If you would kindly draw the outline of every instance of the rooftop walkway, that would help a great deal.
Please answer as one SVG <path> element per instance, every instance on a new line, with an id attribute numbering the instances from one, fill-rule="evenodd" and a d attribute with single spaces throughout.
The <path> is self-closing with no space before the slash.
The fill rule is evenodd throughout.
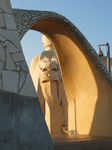
<path id="1" fill-rule="evenodd" d="M 61 136 L 52 136 L 51 135 L 54 146 L 55 150 L 112 150 L 112 138 L 106 137 L 95 136 L 79 135 L 63 135 Z"/>

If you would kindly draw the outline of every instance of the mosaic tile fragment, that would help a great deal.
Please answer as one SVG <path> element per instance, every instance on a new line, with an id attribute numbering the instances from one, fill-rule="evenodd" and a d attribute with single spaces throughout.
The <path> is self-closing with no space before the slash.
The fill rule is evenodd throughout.
<path id="1" fill-rule="evenodd" d="M 0 77 L 2 72 L 4 66 L 4 62 L 0 61 Z"/>
<path id="2" fill-rule="evenodd" d="M 10 53 L 15 53 L 19 52 L 19 51 L 16 46 L 11 43 L 7 46 L 7 50 L 8 49 Z"/>
<path id="3" fill-rule="evenodd" d="M 22 61 L 24 62 L 20 62 L 21 66 L 21 67 L 25 72 L 29 72 L 29 71 L 26 61 Z"/>
<path id="4" fill-rule="evenodd" d="M 9 52 L 8 51 L 7 49 L 6 51 L 6 59 L 7 57 L 6 62 L 6 69 L 9 70 L 15 70 L 16 68 L 11 56 Z"/>
<path id="5" fill-rule="evenodd" d="M 5 52 L 1 44 L 0 45 L 0 59 L 1 61 L 5 61 Z"/>
<path id="6" fill-rule="evenodd" d="M 3 12 L 8 13 L 12 13 L 11 5 L 9 0 L 0 0 L 0 7 Z"/>
<path id="7" fill-rule="evenodd" d="M 0 91 L 2 88 L 2 80 L 0 78 Z"/>
<path id="8" fill-rule="evenodd" d="M 12 54 L 13 61 L 16 62 L 24 61 L 25 60 L 24 56 L 22 52 L 18 53 L 16 53 Z"/>
<path id="9" fill-rule="evenodd" d="M 21 89 L 21 86 L 22 88 L 24 81 L 25 83 L 25 77 L 23 71 L 21 71 L 20 74 L 20 78 L 19 85 L 19 89 Z"/>
<path id="10" fill-rule="evenodd" d="M 14 16 L 11 14 L 4 14 L 4 18 L 6 23 L 6 26 L 8 30 L 11 29 L 12 30 L 16 30 L 15 21 L 14 20 Z"/>
<path id="11" fill-rule="evenodd" d="M 17 31 L 8 30 L 0 29 L 0 35 L 6 38 L 6 40 L 10 41 L 10 42 L 14 44 L 12 45 L 15 45 L 19 51 L 22 51 L 22 48 L 20 44 L 20 40 L 19 40 Z"/>
<path id="12" fill-rule="evenodd" d="M 33 97 L 37 97 L 37 94 L 33 85 L 31 77 L 29 73 L 28 72 L 27 77 L 25 83 L 21 91 L 20 90 L 20 95 L 28 96 Z"/>
<path id="13" fill-rule="evenodd" d="M 6 28 L 5 24 L 4 17 L 2 13 L 0 13 L 0 28 Z"/>

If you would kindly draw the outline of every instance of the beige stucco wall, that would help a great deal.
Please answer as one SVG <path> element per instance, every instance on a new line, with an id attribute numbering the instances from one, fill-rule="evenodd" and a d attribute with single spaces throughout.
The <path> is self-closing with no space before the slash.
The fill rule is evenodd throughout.
<path id="1" fill-rule="evenodd" d="M 32 27 L 33 30 L 37 30 L 46 34 L 50 37 L 56 49 L 59 59 L 63 77 L 64 84 L 67 96 L 71 104 L 72 103 L 74 99 L 76 103 L 76 129 L 78 134 L 103 135 L 106 136 L 112 136 L 112 132 L 111 128 L 112 124 L 112 87 L 104 78 L 102 74 L 98 70 L 95 66 L 92 61 L 86 53 L 80 43 L 79 44 L 77 40 L 72 34 L 72 32 L 68 31 L 66 27 L 58 23 L 49 21 L 45 20 L 47 21 L 43 21 L 39 22 Z M 71 123 L 72 125 L 72 120 Z"/>
<path id="2" fill-rule="evenodd" d="M 72 103 L 75 99 L 76 115 L 75 121 L 76 129 L 78 134 L 100 135 L 108 136 L 112 136 L 112 128 L 111 130 L 112 122 L 112 87 L 105 79 L 101 73 L 96 67 L 81 45 L 75 37 L 76 36 L 73 36 L 71 31 L 61 24 L 57 22 L 47 21 L 49 20 L 43 20 L 45 21 L 36 22 L 38 23 L 31 27 L 33 30 L 37 30 L 43 33 L 48 35 L 51 39 L 56 49 L 59 58 L 64 84 L 67 96 L 69 100 L 69 103 Z M 72 121 L 71 119 L 71 123 L 72 125 Z"/>

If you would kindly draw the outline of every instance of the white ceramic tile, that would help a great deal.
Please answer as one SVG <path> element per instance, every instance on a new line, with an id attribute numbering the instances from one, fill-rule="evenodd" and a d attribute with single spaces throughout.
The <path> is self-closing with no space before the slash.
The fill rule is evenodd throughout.
<path id="1" fill-rule="evenodd" d="M 3 43 L 6 39 L 4 37 L 0 35 L 0 39 Z"/>
<path id="2" fill-rule="evenodd" d="M 19 52 L 19 51 L 16 46 L 11 43 L 8 45 L 7 44 L 7 48 L 11 54 L 12 53 Z"/>
<path id="3" fill-rule="evenodd" d="M 20 89 L 25 81 L 25 77 L 23 71 L 21 71 L 20 74 L 20 78 L 19 85 L 19 89 Z"/>
<path id="4" fill-rule="evenodd" d="M 9 42 L 11 41 L 7 40 L 4 42 L 5 46 L 7 46 L 11 43 Z"/>
<path id="5" fill-rule="evenodd" d="M 15 63 L 16 66 L 20 66 L 20 63 L 18 62 Z"/>
<path id="6" fill-rule="evenodd" d="M 32 97 L 37 97 L 37 94 L 34 87 L 30 74 L 28 72 L 27 77 L 25 83 L 23 87 L 20 92 L 20 96 L 21 95 Z"/>
<path id="7" fill-rule="evenodd" d="M 2 80 L 0 78 L 0 91 L 2 88 Z"/>
<path id="8" fill-rule="evenodd" d="M 2 74 L 3 86 L 3 90 L 16 93 L 18 92 L 18 86 L 19 76 L 17 72 L 9 71 L 3 71 Z"/>
<path id="9" fill-rule="evenodd" d="M 4 63 L 5 62 L 0 61 L 0 77 L 3 69 Z"/>
<path id="10" fill-rule="evenodd" d="M 9 70 L 16 70 L 16 66 L 15 65 L 9 52 L 8 51 L 7 49 L 6 52 L 6 69 Z"/>
<path id="11" fill-rule="evenodd" d="M 6 28 L 4 18 L 3 13 L 0 13 L 0 28 Z"/>
<path id="12" fill-rule="evenodd" d="M 12 54 L 13 61 L 16 62 L 24 61 L 25 60 L 24 56 L 22 52 L 18 52 L 20 53 L 16 53 Z"/>
<path id="13" fill-rule="evenodd" d="M 6 22 L 6 27 L 7 29 L 16 30 L 16 27 L 14 17 L 12 14 L 4 14 L 5 24 Z"/>
<path id="14" fill-rule="evenodd" d="M 10 0 L 0 0 L 0 7 L 3 12 L 8 13 L 12 13 L 11 4 L 10 5 Z"/>
<path id="15" fill-rule="evenodd" d="M 5 52 L 1 44 L 0 45 L 0 59 L 1 61 L 5 61 Z"/>
<path id="16" fill-rule="evenodd" d="M 2 14 L 3 11 L 0 7 L 0 11 Z"/>
<path id="17" fill-rule="evenodd" d="M 0 35 L 4 37 L 8 40 L 12 42 L 10 43 L 14 43 L 12 44 L 15 45 L 19 51 L 22 51 L 22 46 L 21 48 L 20 42 L 17 31 L 8 30 L 0 29 Z"/>
<path id="18" fill-rule="evenodd" d="M 26 61 L 22 62 L 20 62 L 21 66 L 21 67 L 25 72 L 29 72 L 29 71 Z"/>
<path id="19" fill-rule="evenodd" d="M 25 71 L 24 74 L 25 78 L 27 74 Z"/>
<path id="20" fill-rule="evenodd" d="M 20 66 L 17 66 L 17 71 L 20 71 L 21 67 L 20 69 Z"/>

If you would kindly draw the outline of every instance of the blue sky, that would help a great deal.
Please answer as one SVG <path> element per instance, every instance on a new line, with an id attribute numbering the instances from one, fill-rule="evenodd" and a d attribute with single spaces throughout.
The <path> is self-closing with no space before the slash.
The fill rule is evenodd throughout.
<path id="1" fill-rule="evenodd" d="M 98 44 L 102 44 L 109 43 L 110 47 L 111 55 L 112 58 L 112 0 L 11 0 L 11 4 L 13 8 L 25 9 L 34 10 L 44 10 L 56 12 L 64 16 L 72 22 L 84 35 L 96 51 L 98 48 Z M 41 40 L 42 35 L 38 32 L 34 31 L 29 31 L 24 37 L 21 42 L 23 49 L 28 65 L 30 65 L 30 62 L 32 58 L 36 55 L 40 54 L 44 49 Z M 102 47 L 103 50 L 106 55 L 106 48 Z"/>

